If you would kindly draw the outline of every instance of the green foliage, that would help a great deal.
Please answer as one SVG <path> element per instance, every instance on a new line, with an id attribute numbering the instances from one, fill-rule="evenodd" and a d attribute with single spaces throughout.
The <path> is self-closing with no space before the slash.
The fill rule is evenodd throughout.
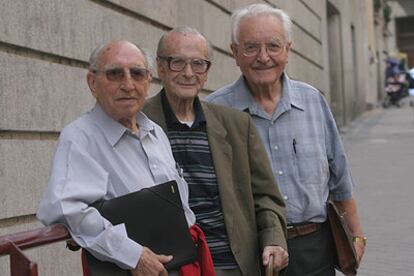
<path id="1" fill-rule="evenodd" d="M 383 8 L 383 16 L 386 23 L 388 23 L 391 19 L 392 10 L 388 3 L 385 3 L 385 4 Z"/>
<path id="2" fill-rule="evenodd" d="M 374 11 L 378 13 L 382 6 L 382 1 L 380 0 L 375 0 L 373 1 Z"/>

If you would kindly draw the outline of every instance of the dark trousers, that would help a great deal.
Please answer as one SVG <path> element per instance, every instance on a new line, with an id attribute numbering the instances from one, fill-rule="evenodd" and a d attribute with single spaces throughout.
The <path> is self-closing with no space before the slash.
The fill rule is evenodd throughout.
<path id="1" fill-rule="evenodd" d="M 294 238 L 288 240 L 289 264 L 286 270 L 286 276 L 331 276 L 335 275 L 335 271 L 334 267 L 336 256 L 333 240 L 328 223 L 324 223 L 321 229 L 308 235 Z"/>

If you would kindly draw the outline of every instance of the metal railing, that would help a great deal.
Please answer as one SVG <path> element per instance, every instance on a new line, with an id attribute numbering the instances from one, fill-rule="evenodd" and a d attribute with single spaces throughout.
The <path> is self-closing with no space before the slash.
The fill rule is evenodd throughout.
<path id="1" fill-rule="evenodd" d="M 38 276 L 38 272 L 37 263 L 30 260 L 23 252 L 23 250 L 60 241 L 67 240 L 71 238 L 67 229 L 62 223 L 32 230 L 0 236 L 0 257 L 6 255 L 10 255 L 10 268 L 11 276 Z"/>

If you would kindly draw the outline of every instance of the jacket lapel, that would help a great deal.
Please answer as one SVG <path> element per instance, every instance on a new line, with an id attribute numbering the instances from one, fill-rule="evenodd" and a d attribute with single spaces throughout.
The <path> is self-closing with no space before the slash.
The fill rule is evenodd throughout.
<path id="1" fill-rule="evenodd" d="M 162 107 L 161 98 L 161 93 L 157 93 L 154 97 L 148 99 L 146 104 L 143 109 L 144 114 L 149 114 L 148 117 L 162 128 L 165 133 L 167 133 L 167 129 L 164 112 Z"/>

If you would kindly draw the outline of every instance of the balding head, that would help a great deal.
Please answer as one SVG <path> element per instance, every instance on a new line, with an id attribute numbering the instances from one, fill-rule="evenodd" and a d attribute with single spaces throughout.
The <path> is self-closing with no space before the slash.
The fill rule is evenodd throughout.
<path id="1" fill-rule="evenodd" d="M 138 45 L 134 43 L 124 40 L 117 40 L 119 41 L 114 41 L 108 42 L 97 47 L 91 54 L 89 60 L 89 69 L 90 71 L 97 70 L 101 65 L 102 67 L 101 60 L 102 55 L 113 47 L 117 45 L 128 44 L 135 47 L 141 52 L 144 57 L 145 61 L 145 65 L 146 69 L 151 70 L 152 60 L 148 53 L 142 48 Z"/>
<path id="2" fill-rule="evenodd" d="M 133 131 L 137 129 L 136 115 L 142 108 L 146 97 L 147 97 L 151 80 L 151 75 L 148 69 L 148 61 L 143 50 L 133 43 L 126 41 L 114 41 L 97 48 L 91 56 L 91 62 L 90 69 L 87 75 L 88 84 L 92 94 L 96 99 L 97 103 L 104 111 L 107 115 Z"/>
<path id="3" fill-rule="evenodd" d="M 173 35 L 178 34 L 185 36 L 187 35 L 198 36 L 205 40 L 208 53 L 208 59 L 211 60 L 213 59 L 213 52 L 212 47 L 209 41 L 197 30 L 193 28 L 186 26 L 182 26 L 173 29 L 163 35 L 160 39 L 157 48 L 157 56 L 163 56 L 167 55 L 167 49 L 166 43 Z"/>

